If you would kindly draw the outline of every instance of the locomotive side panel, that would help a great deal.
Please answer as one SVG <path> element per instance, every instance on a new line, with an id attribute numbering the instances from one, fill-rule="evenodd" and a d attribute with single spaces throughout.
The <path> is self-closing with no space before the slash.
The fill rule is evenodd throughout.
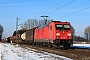
<path id="1" fill-rule="evenodd" d="M 39 36 L 38 38 L 41 42 L 43 38 L 43 28 L 40 28 L 39 31 Z"/>
<path id="2" fill-rule="evenodd" d="M 43 39 L 46 43 L 47 42 L 50 40 L 48 39 L 49 33 L 49 26 L 47 26 L 43 28 Z"/>
<path id="3" fill-rule="evenodd" d="M 46 27 L 40 28 L 35 29 L 34 41 L 37 42 L 48 42 L 49 38 L 48 40 L 49 36 L 49 27 L 47 25 Z"/>
<path id="4" fill-rule="evenodd" d="M 34 42 L 42 42 L 43 40 L 43 28 L 37 28 L 36 30 L 35 28 L 34 38 Z"/>
<path id="5" fill-rule="evenodd" d="M 49 29 L 49 36 L 48 37 L 51 41 L 52 44 L 54 39 L 55 41 L 55 26 L 53 22 L 51 24 L 50 22 Z"/>
<path id="6" fill-rule="evenodd" d="M 39 34 L 38 36 L 39 29 L 37 28 L 35 29 L 34 38 L 34 42 L 38 40 Z"/>

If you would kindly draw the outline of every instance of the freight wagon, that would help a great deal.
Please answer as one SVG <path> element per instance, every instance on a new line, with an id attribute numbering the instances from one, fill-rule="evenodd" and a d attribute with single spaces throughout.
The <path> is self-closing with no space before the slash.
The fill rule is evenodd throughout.
<path id="1" fill-rule="evenodd" d="M 29 44 L 27 43 L 32 44 L 34 41 L 34 30 L 35 28 L 31 29 L 30 29 L 25 32 L 21 35 L 22 40 L 26 43 Z"/>
<path id="2" fill-rule="evenodd" d="M 10 37 L 10 41 L 12 41 L 14 43 L 22 43 L 23 42 L 21 38 L 21 35 L 23 34 L 17 34 L 17 39 L 16 36 L 12 36 Z"/>

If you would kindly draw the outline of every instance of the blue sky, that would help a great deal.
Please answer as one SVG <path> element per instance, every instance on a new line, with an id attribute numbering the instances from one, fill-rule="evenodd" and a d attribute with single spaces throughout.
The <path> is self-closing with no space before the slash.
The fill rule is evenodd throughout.
<path id="1" fill-rule="evenodd" d="M 12 33 L 16 28 L 16 20 L 17 16 L 20 20 L 19 19 L 19 24 L 20 24 L 26 21 L 30 18 L 34 18 L 39 19 L 41 15 L 48 15 L 50 19 L 64 21 L 69 21 L 75 29 L 75 34 L 80 36 L 84 36 L 84 29 L 88 26 L 90 25 L 90 0 L 0 0 L 0 23 L 4 28 L 4 36 L 8 36 L 12 35 Z"/>

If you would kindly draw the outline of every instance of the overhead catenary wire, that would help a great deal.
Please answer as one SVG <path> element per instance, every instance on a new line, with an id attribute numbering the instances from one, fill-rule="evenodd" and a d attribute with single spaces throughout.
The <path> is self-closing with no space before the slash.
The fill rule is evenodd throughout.
<path id="1" fill-rule="evenodd" d="M 75 1 L 76 0 L 73 0 L 69 2 L 58 8 L 46 14 L 47 15 L 48 15 L 58 10 L 59 9 L 64 7 L 65 6 L 66 6 L 71 3 Z"/>
<path id="2" fill-rule="evenodd" d="M 71 15 L 78 13 L 85 10 L 90 9 L 90 7 L 89 7 L 82 9 L 78 11 L 72 13 L 61 17 L 62 18 L 64 18 Z"/>
<path id="3" fill-rule="evenodd" d="M 56 6 L 62 2 L 63 1 L 59 1 L 58 3 L 51 7 L 48 7 L 50 8 L 46 10 L 48 10 L 54 7 L 55 6 Z M 45 10 L 43 13 L 42 11 L 42 14 L 46 12 Z"/>
<path id="4" fill-rule="evenodd" d="M 84 4 L 90 1 L 90 0 L 88 0 L 80 4 L 75 6 L 72 8 L 68 10 L 66 10 L 66 11 L 70 11 L 75 8 Z M 61 14 L 65 13 L 65 11 L 60 13 L 58 14 Z"/>
<path id="5" fill-rule="evenodd" d="M 46 14 L 47 15 L 48 15 L 62 8 L 75 1 L 76 0 L 73 0 L 65 4 L 54 10 Z M 80 10 L 78 11 L 67 15 L 60 17 L 62 18 L 66 17 L 79 12 L 83 11 L 84 10 Z M 71 8 L 70 10 L 78 6 L 82 5 L 89 1 L 90 1 L 90 0 L 88 0 L 80 4 L 75 6 L 75 7 Z M 61 0 L 60 2 L 62 2 Z M 56 5 L 58 5 L 57 3 Z M 44 13 L 44 12 L 43 11 L 43 13 Z M 20 23 L 20 25 L 21 25 L 21 24 Z"/>

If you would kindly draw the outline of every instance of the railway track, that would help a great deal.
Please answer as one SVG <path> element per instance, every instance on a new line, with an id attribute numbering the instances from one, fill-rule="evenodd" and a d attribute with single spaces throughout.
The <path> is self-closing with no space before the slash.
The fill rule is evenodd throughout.
<path id="1" fill-rule="evenodd" d="M 28 49 L 27 47 L 31 48 L 36 49 L 39 51 L 39 50 L 42 51 L 43 51 L 55 54 L 62 56 L 64 56 L 70 58 L 74 60 L 90 60 L 90 50 L 86 49 L 76 49 L 72 50 L 74 49 L 63 50 L 54 48 L 50 48 L 41 46 L 31 45 L 27 45 L 21 44 L 23 45 L 19 45 L 22 47 Z"/>

